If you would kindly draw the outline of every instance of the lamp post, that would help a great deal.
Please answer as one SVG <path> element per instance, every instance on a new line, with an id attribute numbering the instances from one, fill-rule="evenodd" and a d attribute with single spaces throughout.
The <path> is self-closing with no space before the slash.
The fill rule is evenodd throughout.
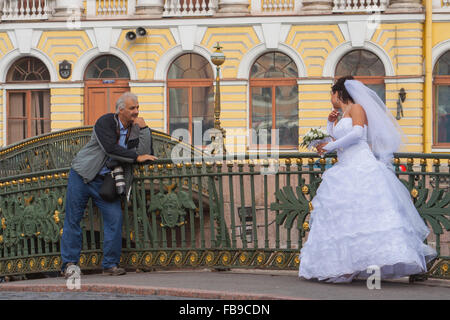
<path id="1" fill-rule="evenodd" d="M 225 61 L 225 56 L 221 50 L 222 48 L 218 42 L 214 48 L 217 49 L 211 55 L 211 59 L 212 63 L 216 66 L 216 86 L 215 95 L 214 118 L 214 129 L 216 129 L 214 133 L 211 137 L 212 142 L 207 150 L 212 154 L 222 154 L 226 153 L 224 141 L 225 137 L 225 129 L 221 128 L 220 121 L 220 67 Z"/>

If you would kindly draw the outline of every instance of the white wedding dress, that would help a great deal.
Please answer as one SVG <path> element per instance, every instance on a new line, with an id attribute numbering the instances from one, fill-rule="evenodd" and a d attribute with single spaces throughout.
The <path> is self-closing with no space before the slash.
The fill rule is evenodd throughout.
<path id="1" fill-rule="evenodd" d="M 436 251 L 423 243 L 429 231 L 413 204 L 411 197 L 407 189 L 384 163 L 376 159 L 367 142 L 367 126 L 363 126 L 363 137 L 343 150 L 337 148 L 338 162 L 322 174 L 322 181 L 312 202 L 313 208 L 310 219 L 310 231 L 306 242 L 300 253 L 299 276 L 308 279 L 324 280 L 328 282 L 349 282 L 356 278 L 366 278 L 373 273 L 366 273 L 369 266 L 379 266 L 382 279 L 397 278 L 428 271 L 425 264 L 436 256 Z M 333 129 L 333 136 L 338 139 L 346 135 L 353 127 L 352 118 L 342 118 Z"/>

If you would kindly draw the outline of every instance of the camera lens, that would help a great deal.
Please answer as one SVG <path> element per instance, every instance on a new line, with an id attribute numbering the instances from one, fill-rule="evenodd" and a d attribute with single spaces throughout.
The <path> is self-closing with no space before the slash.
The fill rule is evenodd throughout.
<path id="1" fill-rule="evenodd" d="M 121 195 L 125 193 L 125 181 L 123 173 L 123 168 L 120 166 L 118 166 L 114 168 L 113 172 L 113 176 L 116 182 L 116 189 L 118 194 Z"/>

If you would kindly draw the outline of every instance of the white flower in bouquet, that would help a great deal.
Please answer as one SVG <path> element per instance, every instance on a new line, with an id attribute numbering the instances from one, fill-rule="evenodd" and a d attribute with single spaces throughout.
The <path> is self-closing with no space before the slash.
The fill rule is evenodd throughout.
<path id="1" fill-rule="evenodd" d="M 332 139 L 330 135 L 325 131 L 321 129 L 312 128 L 306 133 L 300 146 L 305 147 L 310 150 L 311 150 L 321 143 L 327 143 L 332 141 Z"/>

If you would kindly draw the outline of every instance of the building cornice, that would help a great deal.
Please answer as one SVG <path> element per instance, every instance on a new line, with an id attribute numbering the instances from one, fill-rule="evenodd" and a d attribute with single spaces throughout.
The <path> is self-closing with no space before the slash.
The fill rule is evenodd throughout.
<path id="1" fill-rule="evenodd" d="M 265 23 L 277 23 L 297 25 L 326 24 L 334 24 L 352 21 L 362 21 L 372 19 L 372 15 L 365 14 L 345 15 L 333 15 L 295 16 L 291 15 L 287 16 L 254 16 L 222 17 L 166 19 L 162 18 L 158 19 L 150 19 L 106 20 L 81 20 L 79 24 L 79 29 L 69 29 L 67 21 L 48 21 L 24 23 L 23 21 L 15 23 L 8 22 L 0 24 L 0 31 L 8 31 L 20 29 L 55 30 L 83 30 L 95 28 L 109 27 L 122 29 L 142 27 L 153 28 L 167 28 L 193 25 L 211 27 L 241 26 L 250 26 L 259 25 Z M 380 14 L 376 16 L 377 22 L 383 23 L 424 22 L 425 18 L 424 14 L 413 13 L 415 14 Z M 450 21 L 450 14 L 435 14 L 433 19 Z"/>
<path id="2" fill-rule="evenodd" d="M 433 23 L 436 22 L 450 22 L 450 13 L 433 13 L 432 16 Z"/>

